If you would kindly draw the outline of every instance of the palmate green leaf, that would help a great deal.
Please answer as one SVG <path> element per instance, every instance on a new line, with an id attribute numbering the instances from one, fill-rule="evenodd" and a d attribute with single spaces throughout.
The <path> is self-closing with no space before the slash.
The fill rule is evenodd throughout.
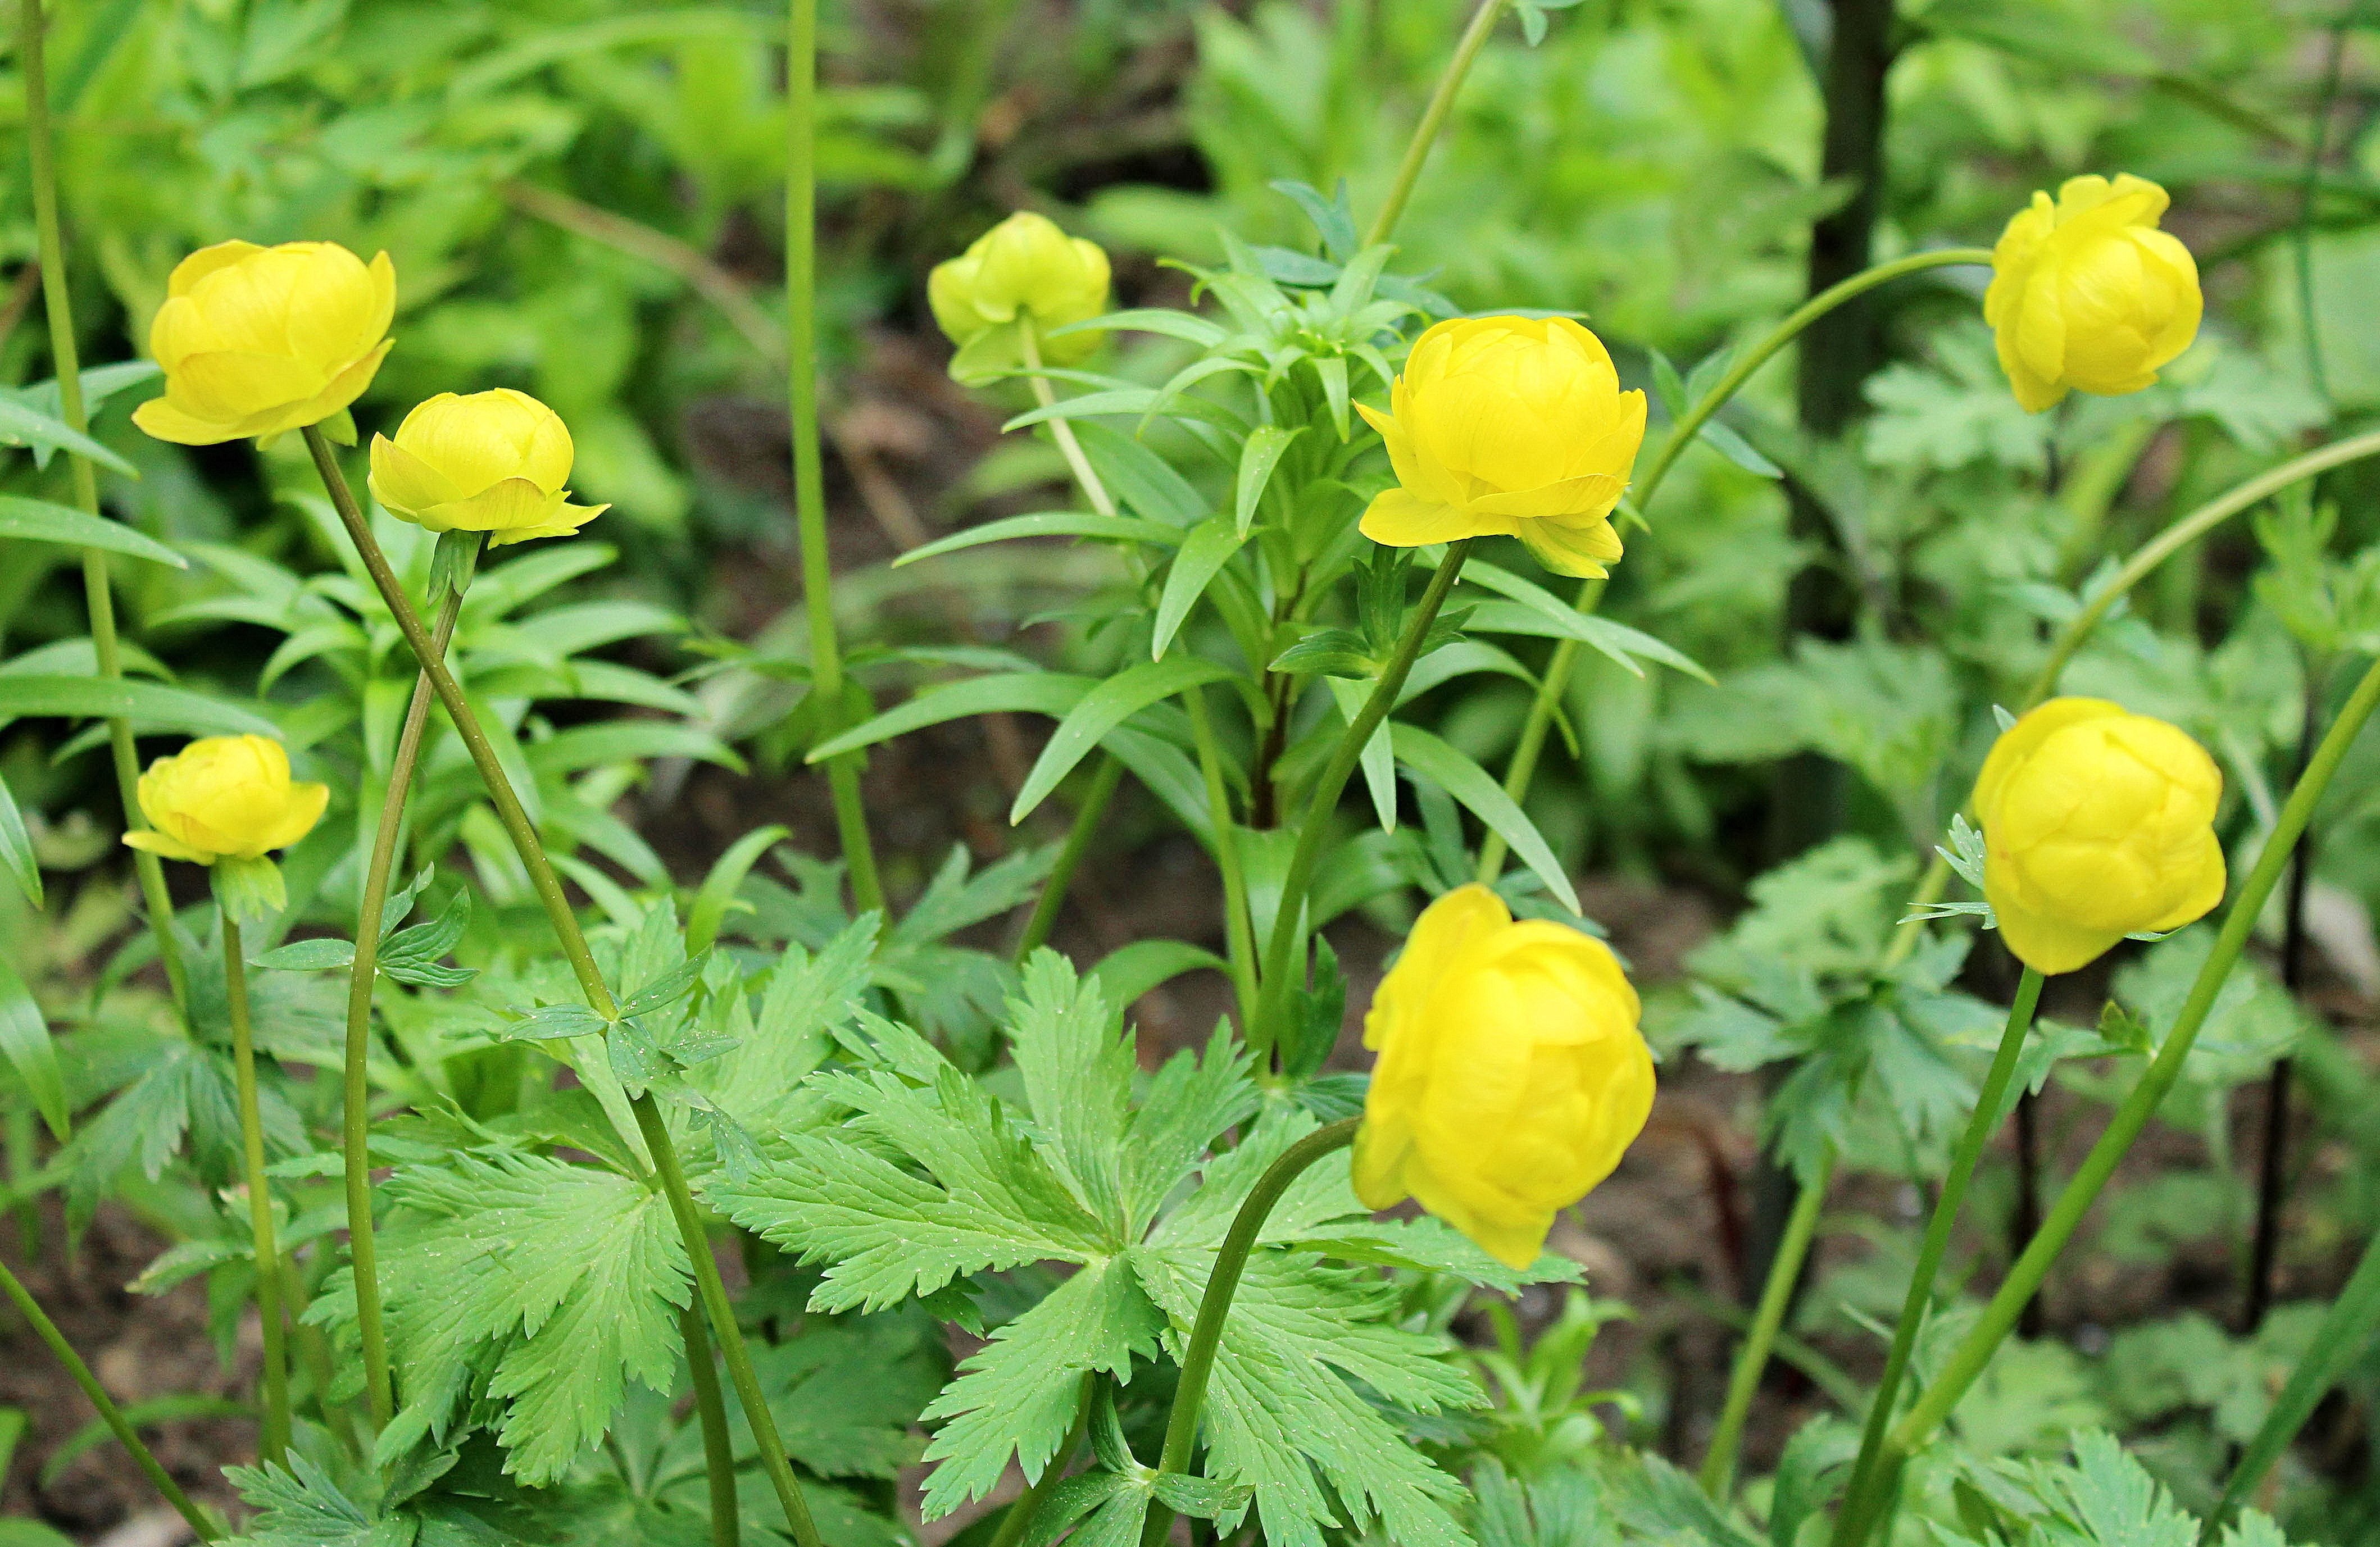
<path id="1" fill-rule="evenodd" d="M 1127 1122 L 1135 1060 L 1131 1042 L 1114 1033 L 1112 1012 L 1096 977 L 1078 980 L 1071 965 L 1055 951 L 1043 947 L 1026 962 L 1020 996 L 1009 1002 L 1011 1050 L 1025 1087 L 1039 1152 L 1091 1216 L 1124 1239 L 1123 1139 Z"/>
<path id="2" fill-rule="evenodd" d="M 334 1481 L 300 1453 L 290 1456 L 287 1469 L 273 1467 L 226 1468 L 225 1476 L 257 1512 L 243 1533 L 224 1542 L 223 1547 L 408 1547 L 415 1534 L 412 1521 L 381 1520 L 342 1491 Z"/>
<path id="3" fill-rule="evenodd" d="M 450 1433 L 458 1399 L 478 1390 L 507 1406 L 497 1430 L 510 1472 L 532 1485 L 556 1481 L 604 1432 L 621 1404 L 625 1380 L 668 1390 L 679 1353 L 676 1311 L 691 1301 L 687 1264 L 666 1203 L 658 1192 L 622 1176 L 539 1156 L 500 1152 L 457 1154 L 446 1166 L 401 1167 L 382 1189 L 395 1211 L 380 1239 L 391 1340 L 407 1404 L 380 1442 L 382 1460 L 401 1455 L 423 1436 Z M 351 1333 L 354 1289 L 345 1272 L 307 1320 L 338 1322 Z"/>
<path id="4" fill-rule="evenodd" d="M 919 1308 L 887 1315 L 805 1322 L 800 1335 L 753 1353 L 757 1373 L 788 1454 L 806 1468 L 822 1477 L 892 1478 L 918 1455 L 912 1427 L 943 1383 L 948 1366 L 939 1327 Z M 730 1413 L 738 1456 L 756 1454 L 740 1408 Z"/>

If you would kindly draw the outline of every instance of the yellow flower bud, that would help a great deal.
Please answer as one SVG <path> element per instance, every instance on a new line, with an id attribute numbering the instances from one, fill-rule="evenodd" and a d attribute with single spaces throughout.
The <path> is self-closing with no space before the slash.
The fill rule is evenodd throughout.
<path id="1" fill-rule="evenodd" d="M 960 351 L 951 363 L 951 375 L 963 381 L 981 381 L 1025 365 L 1022 332 L 1029 328 L 1043 364 L 1064 365 L 1083 359 L 1097 347 L 1100 334 L 1086 332 L 1051 340 L 1049 331 L 1099 315 L 1107 307 L 1111 274 L 1108 256 L 1094 242 L 1067 236 L 1055 224 L 1037 213 L 1020 211 L 993 227 L 959 256 L 936 266 L 929 277 L 929 301 L 937 322 Z"/>
<path id="2" fill-rule="evenodd" d="M 1545 567 L 1573 577 L 1601 577 L 1623 550 L 1609 518 L 1624 491 L 1644 434 L 1646 408 L 1643 391 L 1621 392 L 1608 350 L 1592 332 L 1569 319 L 1493 318 L 1438 322 L 1419 336 L 1392 388 L 1390 415 L 1357 406 L 1385 441 L 1400 486 L 1376 496 L 1361 521 L 1363 534 L 1384 546 L 1413 547 L 1488 535 L 1518 536 Z"/>
<path id="3" fill-rule="evenodd" d="M 509 388 L 469 394 L 442 393 L 416 406 L 400 425 L 394 440 L 376 433 L 370 447 L 370 490 L 388 512 L 435 532 L 456 530 L 489 533 L 491 547 L 543 538 L 572 535 L 610 505 L 578 506 L 565 502 L 575 452 L 571 436 L 559 416 L 537 399 Z"/>
<path id="4" fill-rule="evenodd" d="M 1377 989 L 1365 1025 L 1365 1045 L 1379 1053 L 1354 1154 L 1353 1184 L 1366 1207 L 1386 1208 L 1410 1195 L 1510 1266 L 1525 1269 L 1541 1250 L 1554 1215 L 1606 1178 L 1647 1120 L 1656 1087 L 1652 1057 L 1637 1028 L 1640 1000 L 1608 947 L 1552 921 L 1515 921 L 1493 891 L 1474 883 L 1445 894 L 1422 913 L 1397 962 Z"/>
<path id="5" fill-rule="evenodd" d="M 2202 298 L 2194 260 L 2182 242 L 2156 227 L 2169 198 L 2160 186 L 2128 174 L 2113 180 L 2092 175 L 2068 179 L 2054 204 L 2046 192 L 2034 191 L 2032 205 L 2010 219 L 1993 253 L 1994 275 L 1985 297 L 1985 318 L 1995 331 L 1998 357 L 2022 408 L 2037 413 L 2058 403 L 2070 388 L 2107 395 L 2133 393 L 2156 381 L 2158 369 L 2180 355 L 2194 339 L 2201 319 Z"/>
<path id="6" fill-rule="evenodd" d="M 279 743 L 262 736 L 247 734 L 194 740 L 180 754 L 156 759 L 138 781 L 138 802 L 153 830 L 126 833 L 125 843 L 169 858 L 212 865 L 219 859 L 252 860 L 298 841 L 314 827 L 325 809 L 328 792 L 325 783 L 292 782 L 286 754 Z"/>
<path id="7" fill-rule="evenodd" d="M 168 297 L 151 326 L 151 352 L 165 371 L 165 395 L 140 405 L 133 421 L 150 436 L 197 446 L 276 434 L 319 423 L 345 411 L 367 387 L 390 346 L 385 335 L 394 313 L 394 272 L 385 252 L 367 265 L 342 247 L 328 242 L 297 242 L 268 248 L 239 240 L 202 248 L 181 260 L 168 280 Z"/>
<path id="8" fill-rule="evenodd" d="M 2061 696 L 2033 709 L 1998 738 L 1980 774 L 1973 802 L 1985 840 L 1985 892 L 2007 946 L 2022 962 L 2046 974 L 2077 971 L 2130 934 L 2174 930 L 2203 916 L 2221 900 L 2226 885 L 2225 857 L 2211 826 L 2221 791 L 2221 776 L 2209 755 L 2181 730 L 2103 700 Z"/>

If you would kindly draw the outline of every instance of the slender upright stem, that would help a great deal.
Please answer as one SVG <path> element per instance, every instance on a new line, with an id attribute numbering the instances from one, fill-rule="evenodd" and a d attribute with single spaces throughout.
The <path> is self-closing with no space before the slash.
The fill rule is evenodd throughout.
<path id="1" fill-rule="evenodd" d="M 1111 517 L 1119 514 L 1115 502 L 1088 460 L 1066 417 L 1053 417 L 1047 420 L 1055 441 L 1080 488 L 1097 514 Z M 1019 340 L 1029 385 L 1038 404 L 1044 409 L 1054 408 L 1057 400 L 1052 386 L 1041 371 L 1043 368 L 1037 333 L 1029 320 L 1019 328 Z"/>
<path id="2" fill-rule="evenodd" d="M 432 686 L 475 766 L 500 822 L 514 844 L 591 1010 L 606 1021 L 618 1020 L 618 1005 L 602 979 L 557 874 L 470 706 L 381 549 L 337 463 L 333 447 L 316 426 L 303 432 L 332 503 L 371 580 Z M 771 1481 L 800 1547 L 820 1546 L 755 1372 L 665 1123 L 650 1092 L 632 1097 L 631 1107 L 679 1229 L 698 1289 Z"/>
<path id="3" fill-rule="evenodd" d="M 13 1272 L 0 1262 L 0 1294 L 6 1295 L 92 1404 L 100 1417 L 159 1493 L 189 1525 L 201 1541 L 216 1541 L 223 1535 L 214 1522 L 200 1509 L 161 1465 L 89 1367 Z"/>
<path id="4" fill-rule="evenodd" d="M 2244 1337 L 2259 1331 L 2270 1305 L 2287 1199 L 2293 1058 L 2284 1056 L 2276 1059 L 2267 1077 L 2259 1162 L 2258 1202 L 2238 1332 Z M 2311 833 L 2295 849 L 2284 890 L 2281 983 L 2293 997 L 2304 991 L 2308 943 L 2306 908 L 2316 840 Z M 2311 659 L 2305 664 L 2307 679 L 2301 699 L 2301 731 L 2294 759 L 2293 777 L 2301 777 L 2320 731 L 2319 717 L 2327 673 Z"/>
<path id="5" fill-rule="evenodd" d="M 1803 1185 L 1797 1195 L 1740 1353 L 1732 1370 L 1725 1402 L 1698 1476 L 1702 1488 L 1713 1500 L 1723 1500 L 1730 1486 L 1742 1432 L 1771 1350 L 1777 1343 L 1801 1267 L 1814 1238 L 1828 1191 L 1823 1179 Z M 1830 1177 L 1834 1158 L 1829 1150 L 1820 1178 Z"/>
<path id="6" fill-rule="evenodd" d="M 1424 643 L 1469 553 L 1472 538 L 1451 544 L 1411 617 L 1391 658 L 1355 719 L 1348 725 L 1314 787 L 1284 879 L 1279 908 L 1264 961 L 1257 1010 L 1248 1039 L 1260 1057 L 1270 1055 L 1297 976 L 1306 893 L 1334 808 L 1369 739 L 1393 707 Z"/>
<path id="7" fill-rule="evenodd" d="M 2315 308 L 2313 238 L 2314 213 L 2320 192 L 2331 115 L 2341 80 L 2347 35 L 2364 9 L 2361 4 L 2346 8 L 2329 30 L 2325 60 L 2312 114 L 2292 242 L 2300 328 L 2310 383 L 2325 405 L 2332 402 Z"/>
<path id="8" fill-rule="evenodd" d="M 1228 790 L 1222 772 L 1220 753 L 1202 686 L 1188 689 L 1183 698 L 1189 714 L 1209 809 L 1210 828 L 1222 885 L 1228 957 L 1235 998 L 1243 1027 L 1249 1025 L 1258 999 L 1252 922 L 1245 881 Z"/>
<path id="9" fill-rule="evenodd" d="M 817 0 L 788 0 L 786 248 L 787 361 L 795 502 L 806 611 L 811 647 L 812 689 L 827 710 L 820 729 L 828 735 L 844 727 L 844 671 L 834 619 L 820 429 L 816 307 L 816 155 L 815 125 Z M 860 792 L 858 754 L 830 760 L 826 771 L 856 911 L 886 916 L 882 888 Z"/>
<path id="10" fill-rule="evenodd" d="M 1099 1377 L 1096 1372 L 1087 1372 L 1080 1384 L 1076 1418 L 1067 1436 L 1039 1475 L 1010 1506 L 989 1547 L 1016 1547 L 1030 1525 L 1041 1499 L 1062 1477 L 1087 1431 Z"/>
<path id="11" fill-rule="evenodd" d="M 1319 1128 L 1290 1146 L 1262 1174 L 1238 1211 L 1217 1254 L 1192 1327 L 1170 1412 L 1159 1464 L 1160 1472 L 1188 1474 L 1196 1453 L 1199 1419 L 1231 1303 L 1266 1219 L 1285 1190 L 1315 1162 L 1352 1144 L 1363 1119 L 1354 1117 Z M 1143 1547 L 1160 1547 L 1170 1532 L 1173 1512 L 1153 1501 L 1142 1540 Z"/>
<path id="12" fill-rule="evenodd" d="M 418 673 L 395 751 L 362 889 L 348 994 L 344 1067 L 343 1140 L 346 1198 L 366 1394 L 375 1431 L 385 1427 L 394 1414 L 393 1390 L 377 1266 L 369 1157 L 370 1022 L 382 923 L 408 795 L 434 692 L 428 673 Z M 451 588 L 433 627 L 432 647 L 443 659 L 461 611 L 464 586 Z"/>
<path id="13" fill-rule="evenodd" d="M 1012 963 L 1021 966 L 1026 959 L 1046 942 L 1062 910 L 1073 878 L 1098 831 L 1107 807 L 1120 781 L 1123 765 L 1111 754 L 1102 754 L 1062 847 L 1012 954 Z"/>
<path id="14" fill-rule="evenodd" d="M 1365 238 L 1366 247 L 1387 241 L 1398 223 L 1467 73 L 1493 31 L 1503 6 L 1503 0 L 1480 0 L 1408 143 L 1386 199 Z"/>
<path id="15" fill-rule="evenodd" d="M 1922 1242 L 1878 1386 L 1871 1401 L 1848 1493 L 1855 1496 L 1875 1473 L 1885 1435 L 1947 1252 L 1956 1218 L 1985 1146 L 2001 1121 L 2006 1100 L 2044 985 L 2044 974 L 2028 965 L 2020 979 L 1999 1045 L 1971 1117 L 1958 1142 Z"/>
<path id="16" fill-rule="evenodd" d="M 1676 423 L 1633 491 L 1636 509 L 1646 512 L 1670 470 L 1704 426 L 1762 366 L 1817 320 L 1863 294 L 1906 274 L 1946 266 L 1990 264 L 1990 249 L 1961 248 L 1925 251 L 1871 267 L 1811 298 L 1731 363 L 1730 367 Z M 1554 710 L 1573 671 L 1581 647 L 1576 640 L 1561 639 L 1556 646 L 1532 702 L 1505 783 L 1506 792 L 1516 803 L 1524 802 Z M 1490 883 L 1500 870 L 1506 848 L 1501 840 L 1491 835 L 1483 846 L 1480 879 Z M 1582 612 L 1593 610 L 1607 582 L 1593 578 L 1582 583 L 1573 605 Z"/>
<path id="17" fill-rule="evenodd" d="M 681 1311 L 679 1319 L 704 1446 L 713 1547 L 740 1547 L 740 1526 L 734 1449 L 710 1341 L 705 1328 L 705 1312 L 702 1307 L 690 1305 Z"/>
<path id="18" fill-rule="evenodd" d="M 2374 663 L 2343 707 L 2289 798 L 2252 870 L 2233 901 L 2213 948 L 2158 1053 L 2048 1212 L 2040 1232 L 2019 1258 L 1976 1323 L 1948 1356 L 1941 1372 L 1887 1438 L 1868 1489 L 1847 1498 L 1834 1538 L 1834 1547 L 1862 1547 L 1907 1456 L 1933 1433 L 1984 1370 L 2118 1166 L 2180 1074 L 2188 1054 L 2324 792 L 2380 699 L 2380 662 Z"/>
<path id="19" fill-rule="evenodd" d="M 88 431 L 88 417 L 79 380 L 79 353 L 62 231 L 45 68 L 45 25 L 41 0 L 18 0 L 18 49 L 40 275 L 63 422 L 77 431 Z M 173 929 L 174 912 L 158 855 L 135 850 L 134 863 L 151 929 L 176 1005 L 188 1011 L 188 977 Z M 114 613 L 109 559 L 102 550 L 86 549 L 81 555 L 85 597 L 99 676 L 111 681 L 122 677 L 121 655 Z M 130 721 L 118 718 L 108 721 L 111 762 L 128 829 L 140 830 L 147 826 L 137 799 L 139 770 Z M 67 454 L 74 502 L 86 514 L 99 514 L 94 469 L 80 454 Z"/>
<path id="20" fill-rule="evenodd" d="M 276 1244 L 261 1124 L 251 1023 L 240 931 L 229 912 L 221 913 L 222 943 L 236 1070 L 237 1107 L 243 1144 L 244 1176 L 249 1197 L 257 1300 L 262 1330 L 262 1422 L 259 1459 L 265 1465 L 280 1464 L 286 1451 L 291 1431 L 285 1324 L 283 1316 L 281 1259 Z"/>

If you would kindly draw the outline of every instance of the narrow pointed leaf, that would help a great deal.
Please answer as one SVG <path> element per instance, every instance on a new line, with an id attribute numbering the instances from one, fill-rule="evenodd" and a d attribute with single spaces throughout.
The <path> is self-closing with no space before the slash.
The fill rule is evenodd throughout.
<path id="1" fill-rule="evenodd" d="M 1407 724 L 1393 726 L 1393 743 L 1397 759 L 1416 773 L 1436 782 L 1500 836 L 1572 912 L 1580 912 L 1576 894 L 1563 868 L 1527 815 L 1475 762 L 1434 735 Z"/>
<path id="2" fill-rule="evenodd" d="M 119 552 L 177 568 L 188 568 L 188 561 L 180 554 L 134 527 L 55 502 L 16 495 L 0 495 L 0 538 L 39 540 Z"/>
<path id="3" fill-rule="evenodd" d="M 1178 657 L 1172 660 L 1137 665 L 1093 687 L 1065 715 L 1018 792 L 1009 816 L 1013 825 L 1021 822 L 1109 732 L 1143 709 L 1184 691 L 1231 676 L 1230 669 L 1214 662 Z"/>
<path id="4" fill-rule="evenodd" d="M 974 715 L 999 712 L 1033 712 L 1057 717 L 1065 715 L 1093 688 L 1095 679 L 1067 674 L 1037 671 L 1006 673 L 975 678 L 926 692 L 817 746 L 805 758 L 813 765 L 928 726 Z"/>
<path id="5" fill-rule="evenodd" d="M 1245 532 L 1226 517 L 1217 516 L 1202 522 L 1189 531 L 1170 568 L 1156 614 L 1152 642 L 1152 660 L 1162 660 L 1174 636 L 1212 579 L 1245 540 Z"/>

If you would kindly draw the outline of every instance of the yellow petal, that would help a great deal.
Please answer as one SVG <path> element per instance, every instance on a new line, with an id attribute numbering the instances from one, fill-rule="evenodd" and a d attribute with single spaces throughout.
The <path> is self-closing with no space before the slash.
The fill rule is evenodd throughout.
<path id="1" fill-rule="evenodd" d="M 2210 826 L 2199 834 L 2194 875 L 2187 893 L 2172 910 L 2143 925 L 2150 932 L 2161 933 L 2178 929 L 2204 916 L 2221 902 L 2227 885 L 2227 867 L 2221 845 Z"/>
<path id="2" fill-rule="evenodd" d="M 580 506 L 560 503 L 552 518 L 543 524 L 492 533 L 488 541 L 491 547 L 500 547 L 540 538 L 573 536 L 587 523 L 612 507 L 608 503 L 590 506 Z"/>
<path id="3" fill-rule="evenodd" d="M 127 831 L 122 840 L 127 845 L 169 859 L 203 864 L 212 864 L 216 855 L 195 850 L 161 832 L 152 829 Z"/>
<path id="4" fill-rule="evenodd" d="M 1521 521 L 1518 534 L 1540 564 L 1555 573 L 1576 578 L 1607 578 L 1607 564 L 1621 557 L 1621 545 L 1614 528 L 1605 520 L 1573 527 L 1553 519 Z"/>
<path id="5" fill-rule="evenodd" d="M 1480 514 L 1451 505 L 1430 502 L 1401 488 L 1385 490 L 1374 498 L 1358 526 L 1364 537 L 1388 547 L 1415 547 L 1452 541 L 1463 538 L 1491 535 L 1517 535 L 1519 524 L 1511 518 Z"/>
<path id="6" fill-rule="evenodd" d="M 1997 739 L 1977 779 L 1971 802 L 1985 830 L 1989 831 L 1999 798 L 2010 776 L 2052 735 L 2072 725 L 2125 714 L 2121 707 L 2103 699 L 2076 696 L 2061 696 L 2048 700 L 2025 714 Z"/>
<path id="7" fill-rule="evenodd" d="M 279 433 L 320 424 L 346 411 L 368 387 L 393 344 L 383 341 L 379 346 L 334 378 L 320 393 L 280 412 L 268 430 L 257 430 L 250 433 Z"/>
<path id="8" fill-rule="evenodd" d="M 288 804 L 281 818 L 260 834 L 259 850 L 262 852 L 285 848 L 296 843 L 310 832 L 320 820 L 327 805 L 328 786 L 319 782 L 292 782 L 288 788 Z"/>
<path id="9" fill-rule="evenodd" d="M 370 450 L 370 470 L 367 483 L 374 498 L 394 514 L 410 515 L 421 510 L 453 502 L 465 497 L 443 474 L 386 438 L 376 433 Z"/>
<path id="10" fill-rule="evenodd" d="M 168 396 L 190 413 L 233 420 L 284 407 L 312 397 L 323 389 L 327 379 L 300 362 L 280 356 L 218 350 L 188 356 L 168 381 Z"/>
<path id="11" fill-rule="evenodd" d="M 245 432 L 236 421 L 231 423 L 200 417 L 173 404 L 169 398 L 160 397 L 138 405 L 131 416 L 135 426 L 153 438 L 169 442 L 194 446 L 216 444 L 243 437 Z"/>
<path id="12" fill-rule="evenodd" d="M 2046 975 L 2073 972 L 2092 962 L 2124 937 L 2125 931 L 2093 931 L 2023 907 L 1987 860 L 1985 889 L 2007 948 L 2023 963 Z"/>

